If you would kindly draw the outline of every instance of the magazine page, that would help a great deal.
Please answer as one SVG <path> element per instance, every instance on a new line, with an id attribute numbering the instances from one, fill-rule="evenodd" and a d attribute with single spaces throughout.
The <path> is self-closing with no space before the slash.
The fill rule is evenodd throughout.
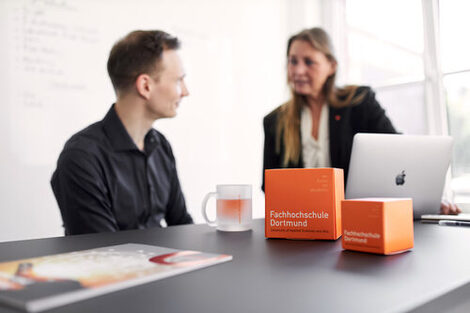
<path id="1" fill-rule="evenodd" d="M 36 312 L 117 290 L 156 280 L 219 263 L 228 261 L 233 258 L 229 255 L 204 253 L 197 251 L 186 251 L 154 246 L 138 244 L 125 244 L 101 248 L 0 263 L 0 303 L 28 311 Z"/>

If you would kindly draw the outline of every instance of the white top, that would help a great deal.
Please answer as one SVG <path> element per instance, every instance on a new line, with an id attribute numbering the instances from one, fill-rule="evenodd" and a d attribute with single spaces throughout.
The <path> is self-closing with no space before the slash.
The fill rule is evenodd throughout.
<path id="1" fill-rule="evenodd" d="M 306 106 L 303 106 L 301 114 L 301 136 L 303 164 L 305 168 L 330 167 L 329 136 L 329 125 L 328 121 L 329 111 L 328 105 L 324 104 L 322 107 L 319 123 L 318 136 L 318 141 L 312 135 L 312 117 L 310 108 Z"/>

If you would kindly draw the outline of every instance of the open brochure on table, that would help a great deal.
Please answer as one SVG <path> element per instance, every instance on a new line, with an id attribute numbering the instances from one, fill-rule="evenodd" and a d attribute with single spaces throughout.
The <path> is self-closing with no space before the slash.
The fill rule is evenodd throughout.
<path id="1" fill-rule="evenodd" d="M 160 279 L 231 260 L 233 256 L 220 254 L 212 254 L 195 251 L 186 251 L 154 246 L 138 244 L 125 244 L 101 248 L 0 263 L 0 303 L 6 305 L 32 312 L 37 312 L 84 299 Z"/>

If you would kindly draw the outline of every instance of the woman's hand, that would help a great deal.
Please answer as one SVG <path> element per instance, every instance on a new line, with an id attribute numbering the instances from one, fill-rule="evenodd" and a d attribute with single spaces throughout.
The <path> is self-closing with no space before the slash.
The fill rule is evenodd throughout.
<path id="1" fill-rule="evenodd" d="M 457 205 L 446 200 L 442 200 L 440 208 L 440 213 L 446 215 L 456 215 L 462 212 L 460 208 Z"/>

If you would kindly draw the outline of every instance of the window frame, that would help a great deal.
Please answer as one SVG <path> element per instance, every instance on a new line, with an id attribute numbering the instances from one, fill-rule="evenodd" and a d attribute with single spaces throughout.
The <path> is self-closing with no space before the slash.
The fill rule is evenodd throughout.
<path id="1" fill-rule="evenodd" d="M 423 57 L 423 79 L 400 80 L 380 85 L 371 85 L 377 93 L 389 88 L 407 86 L 419 83 L 424 83 L 424 98 L 426 111 L 425 122 L 428 125 L 427 130 L 427 135 L 450 135 L 449 130 L 447 106 L 444 81 L 446 76 L 456 74 L 470 72 L 470 67 L 452 71 L 444 71 L 441 63 L 440 38 L 439 0 L 421 0 L 421 5 L 423 14 L 423 34 L 424 38 Z M 347 71 L 349 66 L 347 55 L 347 32 L 348 26 L 346 20 L 346 0 L 323 0 L 322 13 L 323 20 L 322 25 L 329 33 L 336 48 L 339 59 L 342 60 L 341 68 Z M 446 189 L 443 196 L 452 199 L 454 195 L 450 187 L 450 183 L 452 179 L 450 168 L 447 175 Z M 343 76 L 339 71 L 338 76 L 338 84 L 344 84 L 343 80 Z"/>

